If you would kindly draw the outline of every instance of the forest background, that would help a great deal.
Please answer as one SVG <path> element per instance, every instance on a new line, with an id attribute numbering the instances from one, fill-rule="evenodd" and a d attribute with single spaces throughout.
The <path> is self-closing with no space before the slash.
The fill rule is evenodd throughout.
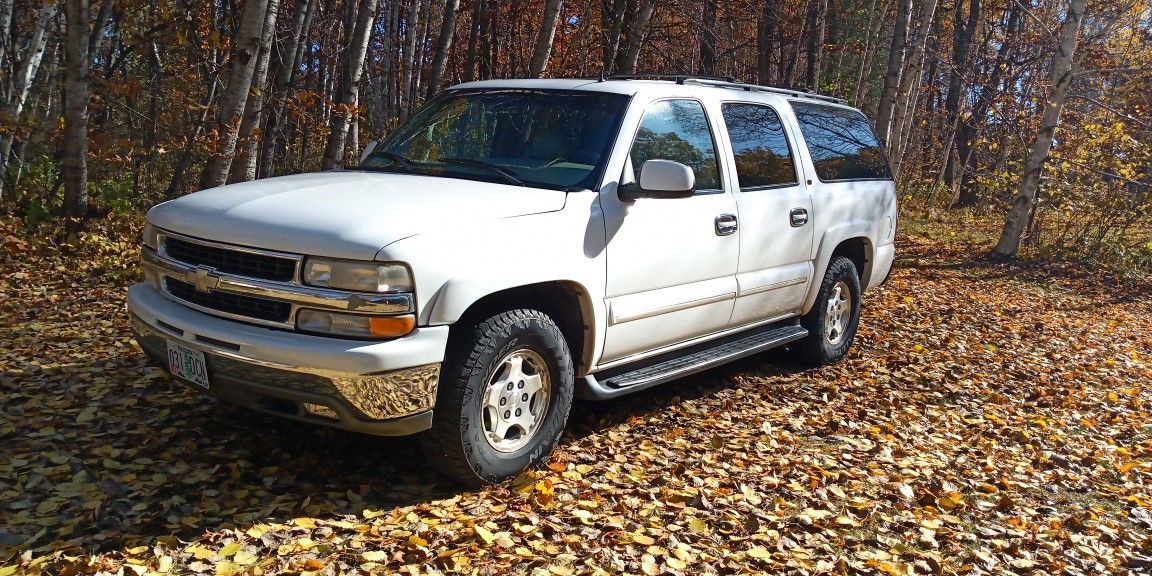
<path id="1" fill-rule="evenodd" d="M 365 142 L 385 137 L 418 106 L 447 85 L 478 79 L 524 77 L 595 77 L 602 74 L 663 73 L 729 76 L 741 81 L 806 89 L 841 97 L 865 111 L 886 143 L 898 179 L 904 218 L 950 213 L 1002 232 L 991 255 L 1007 260 L 1020 256 L 1102 264 L 1128 275 L 1143 275 L 1152 263 L 1149 217 L 1152 194 L 1152 8 L 1147 0 L 701 0 L 228 0 L 0 0 L 0 207 L 32 231 L 48 220 L 76 232 L 98 221 L 134 216 L 159 201 L 220 184 L 339 166 L 354 161 Z"/>

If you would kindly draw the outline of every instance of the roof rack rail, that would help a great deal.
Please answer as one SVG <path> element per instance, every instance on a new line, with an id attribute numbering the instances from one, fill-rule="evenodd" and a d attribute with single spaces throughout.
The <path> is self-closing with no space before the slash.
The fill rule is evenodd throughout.
<path id="1" fill-rule="evenodd" d="M 694 78 L 690 77 L 685 80 L 695 84 L 736 89 L 748 91 L 756 91 L 774 93 L 794 97 L 809 98 L 839 104 L 848 104 L 847 100 L 837 97 L 818 94 L 804 89 L 765 86 L 732 81 L 719 81 L 709 78 Z"/>
<path id="2" fill-rule="evenodd" d="M 607 80 L 655 79 L 660 80 L 673 80 L 678 84 L 683 84 L 687 81 L 692 80 L 709 80 L 727 82 L 735 82 L 735 78 L 730 76 L 717 76 L 667 73 L 633 73 L 629 74 L 613 74 L 607 75 L 601 74 L 600 81 Z"/>
<path id="3" fill-rule="evenodd" d="M 841 98 L 819 94 L 802 89 L 766 86 L 739 82 L 730 76 L 716 76 L 685 74 L 651 73 L 638 73 L 636 74 L 626 74 L 600 75 L 599 81 L 614 80 L 646 79 L 673 80 L 678 84 L 690 83 L 707 86 L 773 93 L 793 97 L 806 98 L 844 105 L 848 104 L 847 100 Z"/>

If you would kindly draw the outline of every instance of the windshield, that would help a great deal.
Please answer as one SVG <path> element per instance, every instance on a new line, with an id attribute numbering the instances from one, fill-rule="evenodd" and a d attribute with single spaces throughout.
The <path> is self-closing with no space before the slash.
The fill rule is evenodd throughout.
<path id="1" fill-rule="evenodd" d="M 601 177 L 611 144 L 628 101 L 625 95 L 587 92 L 500 89 L 451 92 L 432 101 L 379 146 L 361 163 L 360 168 L 456 177 L 565 190 L 593 188 Z"/>

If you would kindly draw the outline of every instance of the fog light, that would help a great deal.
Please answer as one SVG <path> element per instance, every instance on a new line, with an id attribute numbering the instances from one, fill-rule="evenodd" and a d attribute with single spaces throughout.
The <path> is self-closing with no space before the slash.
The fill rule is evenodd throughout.
<path id="1" fill-rule="evenodd" d="M 307 309 L 302 309 L 297 314 L 297 328 L 302 331 L 357 337 L 374 337 L 383 338 L 403 336 L 411 332 L 415 326 L 415 318 L 412 314 L 397 316 L 375 316 L 338 313 Z"/>

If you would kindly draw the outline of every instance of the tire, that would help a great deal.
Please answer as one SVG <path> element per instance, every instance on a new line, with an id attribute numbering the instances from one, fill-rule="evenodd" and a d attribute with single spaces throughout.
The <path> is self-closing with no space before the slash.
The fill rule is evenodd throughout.
<path id="1" fill-rule="evenodd" d="M 457 338 L 451 339 L 442 369 L 432 427 L 421 436 L 421 445 L 430 464 L 444 475 L 464 485 L 475 486 L 507 479 L 546 459 L 558 442 L 566 424 L 573 397 L 574 373 L 570 352 L 563 334 L 548 316 L 537 310 L 519 309 L 500 313 L 478 322 Z"/>
<path id="2" fill-rule="evenodd" d="M 837 255 L 831 260 L 821 283 L 817 299 L 811 310 L 801 318 L 800 325 L 808 330 L 809 335 L 795 344 L 792 349 L 800 360 L 810 365 L 817 366 L 836 363 L 845 357 L 853 341 L 859 324 L 861 287 L 857 269 L 849 259 Z"/>

